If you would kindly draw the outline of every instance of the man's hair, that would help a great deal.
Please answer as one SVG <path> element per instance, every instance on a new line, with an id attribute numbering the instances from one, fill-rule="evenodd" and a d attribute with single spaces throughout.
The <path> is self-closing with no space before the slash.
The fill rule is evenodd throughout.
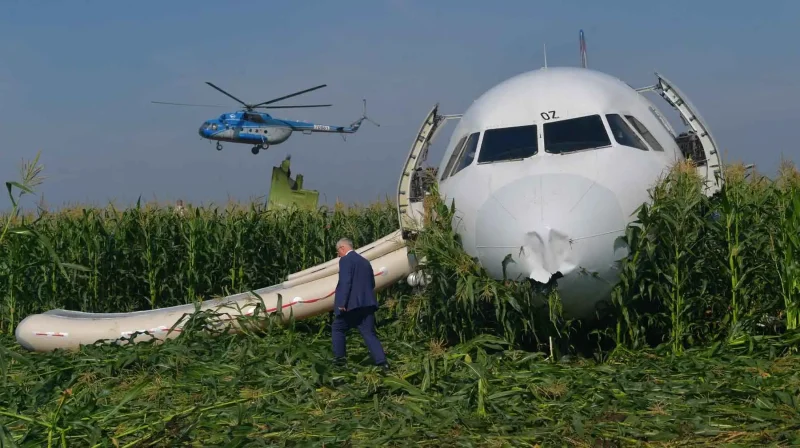
<path id="1" fill-rule="evenodd" d="M 342 246 L 347 247 L 351 249 L 353 249 L 353 244 L 351 240 L 347 238 L 342 238 L 337 241 L 336 246 L 337 249 Z"/>

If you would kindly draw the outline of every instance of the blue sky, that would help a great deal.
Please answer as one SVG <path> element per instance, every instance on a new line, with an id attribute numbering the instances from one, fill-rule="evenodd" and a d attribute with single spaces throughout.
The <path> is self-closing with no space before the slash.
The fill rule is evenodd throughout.
<path id="1" fill-rule="evenodd" d="M 727 159 L 755 163 L 763 172 L 774 173 L 782 156 L 800 162 L 793 126 L 800 120 L 800 88 L 792 74 L 800 71 L 793 31 L 800 18 L 800 1 L 770 1 L 756 9 L 751 2 L 692 1 L 644 2 L 421 1 L 271 2 L 248 0 L 228 1 L 47 2 L 18 0 L 5 2 L 0 19 L 0 120 L 4 134 L 0 154 L 0 181 L 15 178 L 21 160 L 41 150 L 46 180 L 39 190 L 52 208 L 76 203 L 127 204 L 137 199 L 225 203 L 229 198 L 245 201 L 268 194 L 271 168 L 291 153 L 293 171 L 305 174 L 306 187 L 321 190 L 324 201 L 369 202 L 393 195 L 402 163 L 425 114 L 438 101 L 443 113 L 460 113 L 482 92 L 510 76 L 542 66 L 542 44 L 547 43 L 548 65 L 579 65 L 578 29 L 586 32 L 589 67 L 615 75 L 636 87 L 653 84 L 655 69 L 667 76 L 687 94 L 705 117 Z M 225 110 L 154 105 L 150 100 L 237 105 L 205 84 L 209 80 L 248 102 L 259 102 L 326 82 L 327 88 L 287 101 L 335 104 L 323 109 L 274 111 L 277 116 L 333 124 L 349 124 L 361 114 L 361 98 L 368 99 L 368 115 L 382 126 L 367 123 L 345 142 L 337 135 L 293 135 L 288 141 L 254 157 L 247 146 L 229 144 L 220 152 L 197 135 L 199 124 Z M 431 164 L 437 164 L 450 132 L 443 132 L 431 152 Z M 674 113 L 664 102 L 657 102 L 664 112 Z M 3 195 L 0 208 L 10 205 Z"/>

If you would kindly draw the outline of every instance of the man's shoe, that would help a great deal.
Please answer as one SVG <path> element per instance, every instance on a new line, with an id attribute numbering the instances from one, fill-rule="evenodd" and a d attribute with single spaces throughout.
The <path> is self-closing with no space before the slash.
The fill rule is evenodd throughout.
<path id="1" fill-rule="evenodd" d="M 381 370 L 383 373 L 387 373 L 390 371 L 390 367 L 388 363 L 389 362 L 384 362 L 377 365 Z"/>
<path id="2" fill-rule="evenodd" d="M 347 366 L 347 362 L 346 358 L 340 357 L 335 357 L 333 360 L 333 365 L 337 367 L 345 367 Z"/>

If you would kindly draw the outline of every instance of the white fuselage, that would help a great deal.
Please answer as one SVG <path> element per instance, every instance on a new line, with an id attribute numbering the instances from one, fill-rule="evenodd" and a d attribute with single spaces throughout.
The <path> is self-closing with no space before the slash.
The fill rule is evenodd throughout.
<path id="1" fill-rule="evenodd" d="M 463 240 L 465 250 L 472 255 L 496 278 L 503 277 L 503 260 L 510 255 L 504 274 L 510 279 L 532 279 L 546 284 L 556 272 L 562 275 L 557 281 L 565 314 L 579 317 L 592 316 L 597 302 L 607 298 L 618 279 L 618 260 L 627 256 L 627 248 L 618 238 L 623 235 L 637 208 L 649 200 L 648 191 L 675 162 L 683 158 L 670 127 L 655 115 L 655 106 L 632 88 L 616 78 L 591 70 L 579 68 L 547 68 L 518 75 L 494 87 L 477 99 L 463 115 L 452 136 L 439 168 L 440 190 L 446 201 L 455 200 L 456 216 L 453 224 Z M 459 151 L 451 164 L 451 155 L 463 140 L 468 151 Z M 638 139 L 638 147 L 621 145 L 617 140 L 628 143 Z M 635 128 L 648 130 L 651 135 L 644 135 Z M 640 121 L 633 125 L 631 115 Z M 628 133 L 624 141 L 621 132 Z"/>

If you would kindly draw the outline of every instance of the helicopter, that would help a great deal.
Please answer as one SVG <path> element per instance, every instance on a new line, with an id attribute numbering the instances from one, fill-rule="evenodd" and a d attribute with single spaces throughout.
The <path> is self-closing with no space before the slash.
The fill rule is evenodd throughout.
<path id="1" fill-rule="evenodd" d="M 350 134 L 358 131 L 363 121 L 367 120 L 379 127 L 380 125 L 366 116 L 366 99 L 363 100 L 363 112 L 362 117 L 347 126 L 335 125 L 326 125 L 278 118 L 264 112 L 259 112 L 255 109 L 280 109 L 328 107 L 332 104 L 296 105 L 267 105 L 289 98 L 313 91 L 328 86 L 323 84 L 263 102 L 254 104 L 246 103 L 207 80 L 206 84 L 243 105 L 244 109 L 226 113 L 205 121 L 197 131 L 202 138 L 216 142 L 216 149 L 220 152 L 223 148 L 222 142 L 253 145 L 250 151 L 255 155 L 261 150 L 267 150 L 270 146 L 285 142 L 297 130 L 304 134 L 319 133 L 340 133 L 344 139 L 344 134 Z M 227 107 L 218 105 L 193 104 L 152 101 L 151 103 L 182 106 L 213 107 Z"/>

